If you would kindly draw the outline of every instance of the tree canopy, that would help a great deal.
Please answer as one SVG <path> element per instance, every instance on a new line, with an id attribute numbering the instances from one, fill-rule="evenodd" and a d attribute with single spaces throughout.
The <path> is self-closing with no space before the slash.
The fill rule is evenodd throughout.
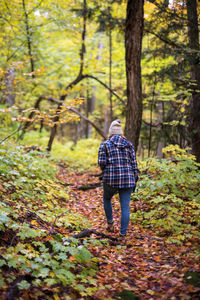
<path id="1" fill-rule="evenodd" d="M 60 120 L 58 114 L 59 108 L 51 101 L 42 101 L 37 108 L 37 102 L 40 97 L 57 99 L 71 105 L 71 100 L 80 98 L 85 100 L 78 102 L 75 106 L 84 116 L 94 122 L 96 126 L 107 134 L 109 122 L 118 117 L 122 118 L 126 124 L 126 134 L 136 146 L 139 142 L 139 149 L 143 152 L 159 152 L 159 148 L 169 143 L 178 144 L 182 147 L 191 146 L 195 154 L 199 160 L 198 148 L 199 138 L 197 133 L 199 128 L 196 104 L 198 97 L 198 74 L 199 51 L 198 28 L 198 5 L 191 6 L 197 1 L 180 2 L 176 1 L 144 1 L 144 27 L 141 56 L 136 57 L 136 61 L 141 62 L 142 93 L 133 106 L 133 111 L 137 111 L 135 104 L 143 102 L 143 112 L 140 104 L 139 115 L 142 114 L 142 124 L 139 140 L 140 120 L 133 123 L 133 119 L 137 120 L 136 116 L 129 116 L 131 101 L 127 100 L 131 91 L 135 95 L 132 84 L 128 78 L 130 73 L 126 69 L 129 60 L 124 50 L 128 51 L 125 42 L 125 24 L 131 18 L 128 14 L 129 5 L 122 1 L 105 1 L 101 4 L 96 1 L 46 1 L 2 1 L 1 8 L 1 103 L 17 109 L 13 114 L 19 119 L 25 121 L 27 117 L 24 131 L 34 127 L 38 121 L 42 122 L 41 126 L 51 131 L 48 149 L 51 150 L 55 134 L 60 134 L 60 127 L 67 136 L 71 136 L 70 130 L 77 132 L 77 138 L 92 135 L 91 127 L 83 121 L 78 122 L 67 117 Z M 40 117 L 37 113 L 28 114 L 27 109 L 41 110 Z M 196 28 L 196 42 L 192 37 L 191 28 Z M 139 68 L 135 66 L 135 79 L 140 72 Z M 139 17 L 136 9 L 137 20 L 143 21 L 143 14 Z M 140 43 L 136 35 L 135 46 Z M 196 13 L 196 20 L 193 16 L 192 10 Z M 134 34 L 138 34 L 137 25 Z M 136 7 L 141 2 L 134 2 Z M 196 74 L 193 66 L 197 66 Z M 68 121 L 69 125 L 63 126 Z M 130 66 L 134 64 L 130 60 Z M 51 116 L 47 113 L 52 111 Z M 57 116 L 53 117 L 55 112 Z"/>

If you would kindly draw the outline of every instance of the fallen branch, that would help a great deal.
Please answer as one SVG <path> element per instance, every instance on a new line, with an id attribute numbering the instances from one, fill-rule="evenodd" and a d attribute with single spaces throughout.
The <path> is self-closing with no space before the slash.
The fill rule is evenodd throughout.
<path id="1" fill-rule="evenodd" d="M 60 184 L 64 186 L 74 186 L 74 184 L 67 183 L 58 181 L 57 181 L 54 183 Z"/>
<path id="2" fill-rule="evenodd" d="M 27 153 L 28 153 L 33 150 L 34 151 L 42 152 L 42 150 L 37 146 L 33 145 L 31 146 L 27 146 L 24 148 L 26 152 Z"/>
<path id="3" fill-rule="evenodd" d="M 102 182 L 98 182 L 98 183 L 89 184 L 83 185 L 78 187 L 78 190 L 82 190 L 85 191 L 90 189 L 94 189 L 98 187 L 102 186 Z"/>
<path id="4" fill-rule="evenodd" d="M 79 233 L 72 236 L 70 237 L 77 238 L 83 238 L 91 236 L 93 234 L 94 234 L 103 238 L 107 238 L 112 240 L 113 241 L 119 240 L 117 238 L 113 237 L 110 235 L 105 234 L 101 232 L 97 232 L 96 230 L 90 229 L 85 229 Z"/>

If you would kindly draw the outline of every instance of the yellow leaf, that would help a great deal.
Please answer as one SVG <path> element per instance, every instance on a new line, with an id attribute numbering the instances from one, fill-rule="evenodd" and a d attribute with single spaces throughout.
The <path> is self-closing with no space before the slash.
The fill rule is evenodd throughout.
<path id="1" fill-rule="evenodd" d="M 36 220 L 32 220 L 31 223 L 33 225 L 34 225 L 38 226 L 38 224 Z"/>
<path id="2" fill-rule="evenodd" d="M 181 107 L 180 111 L 183 112 L 185 111 L 185 108 L 183 107 Z"/>
<path id="3" fill-rule="evenodd" d="M 153 295 L 156 293 L 152 290 L 148 289 L 147 292 L 148 294 Z"/>

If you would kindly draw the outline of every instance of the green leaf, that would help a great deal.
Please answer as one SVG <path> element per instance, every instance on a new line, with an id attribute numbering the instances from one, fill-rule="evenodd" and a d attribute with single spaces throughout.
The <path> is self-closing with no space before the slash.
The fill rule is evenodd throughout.
<path id="1" fill-rule="evenodd" d="M 26 290 L 30 288 L 30 283 L 25 280 L 22 280 L 21 282 L 17 284 L 19 289 L 21 290 L 25 289 Z"/>
<path id="2" fill-rule="evenodd" d="M 52 278 L 47 278 L 43 281 L 49 286 L 51 286 L 57 283 L 56 279 Z"/>
<path id="3" fill-rule="evenodd" d="M 91 254 L 87 249 L 83 248 L 81 249 L 79 249 L 77 253 L 76 252 L 75 256 L 78 262 L 79 261 L 81 263 L 85 263 L 91 260 Z"/>
<path id="4" fill-rule="evenodd" d="M 8 218 L 7 215 L 3 212 L 1 212 L 0 215 L 0 223 L 8 223 L 10 220 L 9 216 Z"/>
<path id="5" fill-rule="evenodd" d="M 50 271 L 50 269 L 48 268 L 42 268 L 41 270 L 40 268 L 39 276 L 45 278 L 43 277 L 47 277 Z"/>
<path id="6" fill-rule="evenodd" d="M 6 264 L 5 260 L 2 260 L 1 258 L 0 263 L 0 267 L 1 267 Z"/>
<path id="7" fill-rule="evenodd" d="M 71 284 L 75 282 L 75 275 L 71 272 L 67 270 L 63 269 L 59 269 L 59 270 L 54 271 L 55 274 L 58 279 L 60 279 L 60 281 L 64 284 L 69 284 L 69 283 Z"/>

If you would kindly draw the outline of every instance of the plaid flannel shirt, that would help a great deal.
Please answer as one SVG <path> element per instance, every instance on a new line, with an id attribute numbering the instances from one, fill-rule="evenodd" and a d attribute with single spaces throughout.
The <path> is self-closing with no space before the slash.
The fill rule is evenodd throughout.
<path id="1" fill-rule="evenodd" d="M 137 163 L 134 148 L 128 140 L 121 136 L 117 135 L 113 135 L 105 142 L 101 143 L 98 154 L 98 163 L 103 171 L 103 182 L 111 186 L 118 188 L 127 188 L 134 187 L 137 181 L 138 171 Z"/>

